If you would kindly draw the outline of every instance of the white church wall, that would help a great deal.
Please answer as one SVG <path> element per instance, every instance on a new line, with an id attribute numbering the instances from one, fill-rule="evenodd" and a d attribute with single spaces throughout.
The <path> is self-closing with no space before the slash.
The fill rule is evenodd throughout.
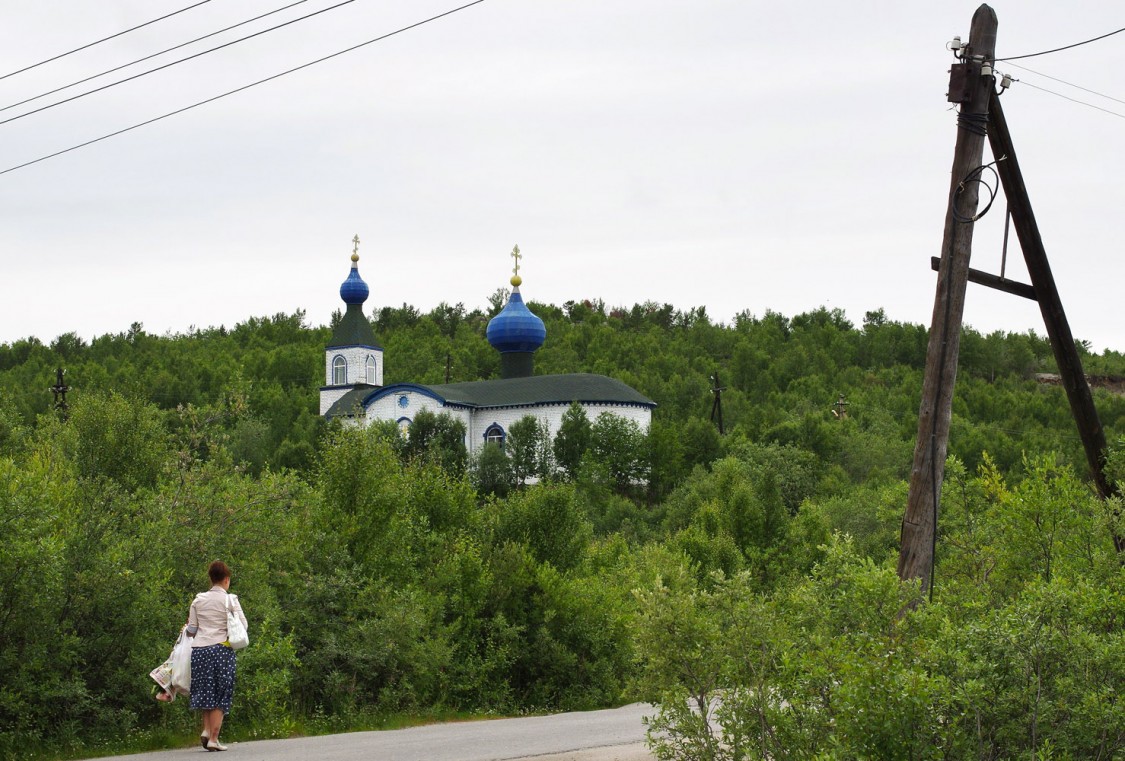
<path id="1" fill-rule="evenodd" d="M 468 448 L 471 453 L 483 446 L 485 433 L 494 423 L 500 425 L 506 434 L 513 424 L 527 415 L 531 415 L 541 421 L 546 421 L 550 438 L 553 438 L 559 430 L 563 416 L 570 407 L 570 403 L 562 404 L 542 405 L 474 410 L 472 423 L 468 435 Z M 592 423 L 603 414 L 612 413 L 629 420 L 635 421 L 643 432 L 647 432 L 651 419 L 651 410 L 645 407 L 604 403 L 600 404 L 587 403 L 582 405 Z"/>
<path id="2" fill-rule="evenodd" d="M 647 434 L 651 421 L 652 412 L 651 408 L 631 405 L 585 405 L 586 411 L 592 422 L 602 414 L 612 413 L 636 423 L 642 432 Z"/>
<path id="3" fill-rule="evenodd" d="M 427 394 L 413 390 L 397 390 L 378 399 L 365 410 L 367 421 L 384 420 L 399 421 L 405 419 L 412 421 L 419 411 L 426 410 L 434 414 L 447 413 L 466 426 L 466 446 L 470 454 L 483 447 L 485 432 L 494 424 L 498 424 L 506 434 L 514 423 L 527 415 L 531 415 L 547 423 L 549 435 L 553 438 L 559 430 L 563 416 L 570 407 L 569 403 L 469 410 L 461 407 L 444 407 L 440 401 Z M 592 423 L 603 414 L 612 413 L 636 423 L 642 431 L 647 432 L 651 421 L 651 410 L 646 407 L 605 403 L 588 403 L 582 405 Z"/>
<path id="4" fill-rule="evenodd" d="M 468 432 L 471 423 L 469 411 L 461 408 L 443 407 L 442 403 L 427 394 L 412 390 L 397 390 L 378 399 L 366 409 L 367 420 L 391 420 L 398 421 L 404 418 L 412 421 L 420 411 L 426 410 L 435 414 L 447 413 L 464 424 Z"/>
<path id="5" fill-rule="evenodd" d="M 324 416 L 335 402 L 347 393 L 351 389 L 348 387 L 323 388 L 320 392 L 320 415 Z"/>
<path id="6" fill-rule="evenodd" d="M 368 347 L 353 346 L 328 349 L 325 353 L 325 385 L 333 386 L 333 364 L 336 356 L 342 356 L 347 363 L 345 385 L 351 385 L 368 382 L 366 375 L 366 361 L 368 356 L 373 356 L 375 360 L 375 376 L 373 385 L 379 386 L 383 385 L 383 351 Z"/>

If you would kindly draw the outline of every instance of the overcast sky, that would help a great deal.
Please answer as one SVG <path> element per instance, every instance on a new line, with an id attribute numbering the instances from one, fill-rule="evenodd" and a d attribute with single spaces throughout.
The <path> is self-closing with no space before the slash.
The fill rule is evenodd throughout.
<path id="1" fill-rule="evenodd" d="M 410 303 L 427 312 L 441 301 L 479 307 L 510 275 L 512 245 L 522 247 L 525 299 L 548 302 L 601 298 L 610 306 L 649 301 L 705 307 L 714 319 L 727 322 L 738 312 L 795 314 L 822 306 L 844 309 L 855 323 L 880 306 L 891 319 L 929 325 L 936 284 L 929 257 L 939 255 L 956 117 L 945 99 L 952 36 L 967 38 L 976 2 L 759 2 L 724 0 L 488 0 L 453 15 L 191 111 L 0 177 L 0 343 L 77 331 L 84 338 L 125 331 L 136 321 L 158 335 L 303 309 L 311 325 L 328 323 L 356 234 L 362 239 L 360 269 L 372 292 L 366 309 Z M 1121 352 L 1122 227 L 1125 214 L 1125 33 L 1071 50 L 1014 63 L 1121 100 L 1113 101 L 1007 64 L 997 66 L 1021 79 L 1004 97 L 1004 107 L 1074 337 Z M 0 127 L 0 170 L 198 102 L 458 6 L 458 0 L 357 0 L 309 20 Z M 0 26 L 0 75 L 192 4 L 189 0 L 4 0 Z M 287 4 L 293 0 L 212 0 L 180 15 L 1 81 L 1 107 Z M 1125 27 L 1121 3 L 996 0 L 999 57 L 1040 52 Z M 1036 304 L 971 284 L 964 319 L 977 330 L 1045 333 Z M 338 2 L 310 0 L 252 25 L 1 114 L 1 119 Z M 977 226 L 972 266 L 1000 273 L 1003 198 Z M 1028 280 L 1013 233 L 1006 274 Z M 1032 84 L 1118 112 L 1113 116 L 1033 88 Z"/>

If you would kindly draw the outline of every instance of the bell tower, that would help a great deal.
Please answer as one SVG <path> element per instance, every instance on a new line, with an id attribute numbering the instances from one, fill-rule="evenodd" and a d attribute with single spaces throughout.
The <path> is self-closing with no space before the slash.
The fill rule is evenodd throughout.
<path id="1" fill-rule="evenodd" d="M 371 291 L 358 272 L 358 249 L 360 241 L 357 234 L 353 239 L 350 273 L 340 287 L 340 296 L 346 305 L 346 311 L 334 329 L 325 353 L 325 385 L 320 388 L 320 410 L 322 415 L 343 395 L 356 388 L 377 388 L 383 384 L 383 349 L 378 344 L 371 326 L 362 309 Z"/>

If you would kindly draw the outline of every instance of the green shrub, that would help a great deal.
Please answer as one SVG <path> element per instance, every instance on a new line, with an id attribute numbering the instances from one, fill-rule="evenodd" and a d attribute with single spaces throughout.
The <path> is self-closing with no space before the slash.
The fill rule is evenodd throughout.
<path id="1" fill-rule="evenodd" d="M 925 603 L 915 584 L 901 582 L 889 564 L 877 564 L 847 536 L 833 536 L 810 576 L 772 592 L 763 592 L 750 573 L 714 574 L 705 584 L 690 576 L 652 581 L 640 588 L 636 646 L 641 659 L 638 689 L 659 708 L 649 722 L 649 743 L 659 759 L 900 759 L 1117 758 L 1125 751 L 1125 708 L 1120 697 L 1125 686 L 1125 575 L 1113 549 L 1104 508 L 1070 473 L 1047 458 L 1027 461 L 1025 478 L 1012 487 L 988 464 L 971 480 L 955 465 L 939 568 L 937 601 Z"/>

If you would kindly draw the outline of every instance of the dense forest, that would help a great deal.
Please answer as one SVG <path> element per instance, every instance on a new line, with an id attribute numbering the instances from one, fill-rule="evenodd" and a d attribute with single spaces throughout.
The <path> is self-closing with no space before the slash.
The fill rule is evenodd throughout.
<path id="1" fill-rule="evenodd" d="M 0 758 L 79 756 L 102 748 L 161 747 L 192 737 L 186 706 L 152 701 L 147 672 L 165 658 L 211 558 L 227 560 L 251 623 L 252 646 L 239 656 L 239 682 L 228 733 L 246 739 L 377 726 L 388 717 L 590 708 L 634 700 L 653 701 L 652 748 L 661 759 L 966 758 L 1121 758 L 1125 748 L 1125 578 L 1110 537 L 1122 531 L 1120 502 L 1095 499 L 1063 390 L 1036 377 L 1055 370 L 1049 344 L 1036 334 L 964 333 L 931 600 L 894 574 L 928 333 L 873 310 L 856 327 L 841 312 L 822 309 L 796 316 L 740 314 L 729 324 L 715 323 L 705 311 L 649 303 L 621 309 L 584 301 L 528 306 L 546 322 L 548 340 L 536 357 L 536 373 L 595 372 L 619 378 L 658 403 L 647 433 L 606 415 L 591 422 L 574 407 L 555 437 L 522 420 L 506 444 L 469 459 L 446 417 L 418 418 L 407 436 L 386 425 L 360 430 L 325 423 L 316 413 L 330 327 L 309 327 L 302 312 L 157 337 L 137 325 L 85 342 L 77 334 L 0 345 L 0 624 Z M 406 305 L 374 310 L 370 321 L 386 352 L 385 380 L 435 383 L 496 377 L 500 361 L 483 334 L 504 301 L 498 292 L 484 311 L 443 304 L 426 314 Z M 1110 442 L 1125 435 L 1125 399 L 1110 384 L 1093 395 Z M 1086 373 L 1112 379 L 1125 375 L 1125 356 L 1084 352 Z M 67 370 L 69 410 L 55 410 L 49 387 L 59 366 Z M 723 436 L 711 419 L 714 375 L 722 383 Z M 1119 443 L 1111 455 L 1112 476 L 1125 479 Z"/>

